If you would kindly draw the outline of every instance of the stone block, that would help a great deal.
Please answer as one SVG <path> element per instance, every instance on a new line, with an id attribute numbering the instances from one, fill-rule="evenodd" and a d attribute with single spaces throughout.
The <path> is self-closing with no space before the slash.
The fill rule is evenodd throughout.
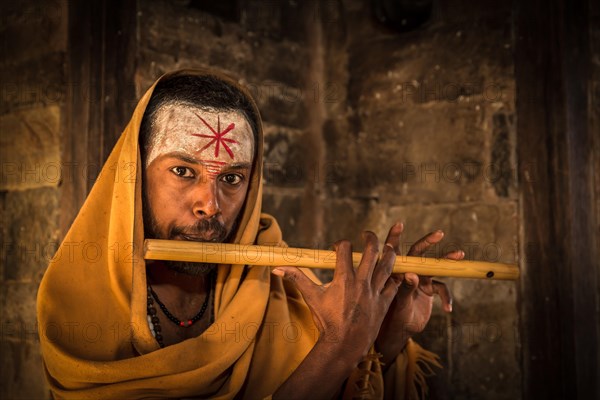
<path id="1" fill-rule="evenodd" d="M 438 27 L 412 34 L 400 46 L 397 35 L 376 39 L 369 37 L 350 45 L 349 66 L 351 76 L 361 76 L 361 79 L 351 80 L 349 100 L 360 108 L 364 104 L 369 104 L 377 100 L 382 104 L 392 101 L 396 104 L 424 104 L 432 102 L 452 103 L 477 99 L 487 102 L 505 101 L 506 81 L 513 79 L 512 62 L 512 41 L 509 21 L 499 20 L 479 25 L 467 26 L 459 28 Z"/>
<path id="2" fill-rule="evenodd" d="M 302 191 L 295 194 L 267 193 L 263 195 L 263 212 L 273 215 L 277 220 L 282 231 L 284 240 L 292 247 L 306 247 L 307 245 L 305 236 L 299 227 L 303 212 L 302 203 Z"/>
<path id="3" fill-rule="evenodd" d="M 211 66 L 233 71 L 238 76 L 244 76 L 254 85 L 268 79 L 290 84 L 297 84 L 308 56 L 304 47 L 282 36 L 272 37 L 266 24 L 259 33 L 247 31 L 248 27 L 216 16 L 193 7 L 163 2 L 141 2 L 142 28 L 140 47 L 160 54 L 169 55 L 173 65 L 169 69 L 180 67 L 182 63 Z M 241 11 L 248 14 L 242 18 L 252 25 L 263 17 L 253 18 L 250 14 L 263 13 L 280 15 L 280 9 L 287 6 L 274 3 L 271 11 L 267 3 L 255 8 L 251 3 Z"/>
<path id="4" fill-rule="evenodd" d="M 206 12 L 192 8 L 180 3 L 164 1 L 140 1 L 139 6 L 140 47 L 147 48 L 162 53 L 175 55 L 186 41 L 192 38 L 218 36 L 222 30 L 222 23 L 219 18 Z M 208 49 L 209 40 L 197 40 L 197 44 L 203 44 Z M 203 53 L 198 54 L 201 58 Z"/>
<path id="5" fill-rule="evenodd" d="M 306 2 L 291 2 L 272 0 L 249 0 L 241 9 L 241 24 L 250 34 L 272 39 L 279 40 L 285 39 L 302 42 L 306 39 L 306 26 L 305 22 L 307 18 L 314 19 L 318 18 L 317 14 L 307 15 L 310 11 L 309 6 Z"/>
<path id="6" fill-rule="evenodd" d="M 141 54 L 139 69 L 149 68 L 147 64 L 155 62 L 159 64 L 156 68 L 163 72 L 181 68 L 208 67 L 215 67 L 235 72 L 237 76 L 243 75 L 251 55 L 251 46 L 240 25 L 223 19 L 192 6 L 188 5 L 162 1 L 152 2 L 142 1 L 140 5 L 140 42 L 139 46 Z M 154 80 L 160 74 L 152 74 Z"/>
<path id="7" fill-rule="evenodd" d="M 323 203 L 324 210 L 323 235 L 323 248 L 330 248 L 337 240 L 348 240 L 352 243 L 354 251 L 361 251 L 364 247 L 364 241 L 361 234 L 365 230 L 370 230 L 378 233 L 375 227 L 375 223 L 378 219 L 374 216 L 378 211 L 378 205 L 375 200 L 367 198 L 354 198 L 352 199 L 334 199 L 328 200 Z M 384 236 L 381 240 L 385 240 Z"/>
<path id="8" fill-rule="evenodd" d="M 501 197 L 509 197 L 509 190 L 515 186 L 514 175 L 510 172 L 515 169 L 511 166 L 511 160 L 513 154 L 513 150 L 516 146 L 511 144 L 511 130 L 514 131 L 513 115 L 507 115 L 501 112 L 494 114 L 492 119 L 493 123 L 493 132 L 491 154 L 491 163 L 494 167 L 494 174 L 490 176 L 490 180 L 497 195 Z"/>
<path id="9" fill-rule="evenodd" d="M 260 84 L 265 81 L 274 81 L 292 88 L 299 88 L 303 89 L 307 67 L 312 61 L 309 49 L 294 42 L 258 38 L 256 39 L 251 39 L 252 47 L 245 61 L 247 62 L 246 68 L 248 79 L 254 84 Z M 232 57 L 232 53 L 227 49 L 228 57 Z M 310 89 L 307 94 L 312 96 Z M 288 97 L 293 96 L 293 93 L 289 93 Z M 224 62 L 228 62 L 225 58 Z"/>
<path id="10" fill-rule="evenodd" d="M 398 203 L 468 201 L 482 198 L 485 182 L 489 156 L 485 150 L 488 134 L 483 126 L 484 113 L 473 106 L 450 106 L 438 104 L 427 109 L 411 108 L 400 111 L 385 105 L 362 116 L 356 138 L 356 155 L 347 159 L 347 167 L 342 164 L 340 168 L 356 179 L 347 189 L 362 196 L 367 195 L 379 197 L 384 201 Z M 352 137 L 340 138 L 332 145 L 344 148 Z"/>
<path id="11" fill-rule="evenodd" d="M 51 397 L 45 378 L 39 347 L 37 343 L 8 341 L 1 341 L 0 345 L 2 357 L 0 359 L 0 381 L 3 383 L 0 386 L 0 398 L 7 399 L 50 399 Z"/>
<path id="12" fill-rule="evenodd" d="M 52 53 L 41 58 L 37 58 L 21 63 L 7 62 L 0 65 L 0 72 L 2 79 L 0 86 L 0 115 L 19 109 L 57 105 L 64 104 L 68 91 L 76 89 L 67 85 L 63 69 L 65 53 Z"/>
<path id="13" fill-rule="evenodd" d="M 323 178 L 323 182 L 325 190 L 331 197 L 358 192 L 364 183 L 358 181 L 355 172 L 360 166 L 357 161 L 357 143 L 358 133 L 348 127 L 353 122 L 340 121 L 332 119 L 327 119 L 323 126 L 323 138 L 326 148 L 326 165 L 324 166 L 325 174 Z"/>
<path id="14" fill-rule="evenodd" d="M 440 229 L 445 233 L 444 239 L 437 245 L 432 247 L 426 256 L 439 257 L 453 250 L 462 249 L 465 253 L 465 259 L 517 264 L 518 260 L 517 237 L 517 207 L 516 202 L 500 202 L 496 204 L 478 203 L 431 205 L 416 204 L 403 206 L 382 205 L 379 218 L 374 218 L 374 230 L 384 237 L 393 223 L 397 221 L 403 222 L 405 227 L 402 239 L 402 247 L 405 254 L 413 243 L 430 232 Z"/>
<path id="15" fill-rule="evenodd" d="M 262 117 L 265 122 L 295 129 L 304 129 L 308 124 L 309 118 L 304 100 L 306 95 L 306 89 L 289 87 L 285 85 L 275 82 L 261 82 L 258 88 L 259 94 L 256 99 Z M 254 87 L 250 86 L 255 94 Z"/>
<path id="16" fill-rule="evenodd" d="M 308 156 L 306 146 L 304 143 L 306 139 L 302 132 L 291 130 L 276 126 L 266 125 L 265 128 L 263 175 L 266 185 L 284 187 L 304 187 L 307 181 L 312 180 L 317 172 L 316 166 Z"/>
<path id="17" fill-rule="evenodd" d="M 39 282 L 22 283 L 16 282 L 11 282 L 0 286 L 0 320 L 2 324 L 2 335 L 0 339 L 2 342 L 9 341 L 24 341 L 35 342 L 39 341 L 37 325 L 36 310 L 36 296 Z"/>
<path id="18" fill-rule="evenodd" d="M 241 24 L 250 32 L 266 37 L 270 34 L 275 34 L 282 31 L 282 2 L 270 0 L 263 1 L 253 0 L 249 0 L 241 9 Z"/>
<path id="19" fill-rule="evenodd" d="M 206 54 L 206 66 L 221 68 L 229 71 L 232 76 L 238 77 L 247 75 L 247 71 L 252 57 L 252 50 L 250 46 L 246 41 L 235 38 L 235 43 L 231 43 L 222 39 L 222 45 L 211 47 Z M 181 62 L 188 60 L 198 61 L 198 58 L 194 52 L 189 52 L 189 54 L 184 54 L 181 58 Z"/>
<path id="20" fill-rule="evenodd" d="M 517 264 L 519 259 L 517 242 L 518 236 L 517 225 L 518 217 L 517 202 L 501 202 L 495 205 L 487 204 L 463 205 L 451 214 L 451 226 L 447 233 L 447 240 L 454 241 L 463 248 L 468 259 L 479 260 L 491 262 L 502 262 L 512 264 Z"/>
<path id="21" fill-rule="evenodd" d="M 455 373 L 452 383 L 460 395 L 479 397 L 483 394 L 488 398 L 515 398 L 519 396 L 521 378 L 517 350 L 519 340 L 517 328 L 518 322 L 516 315 L 516 282 L 455 280 L 452 287 L 455 298 L 452 317 L 456 339 L 451 343 L 453 355 Z M 465 380 L 466 375 L 471 379 Z"/>
<path id="22" fill-rule="evenodd" d="M 165 73 L 179 68 L 173 55 L 168 53 L 163 53 L 147 48 L 140 48 L 139 53 L 138 67 L 136 71 L 136 94 L 139 99 L 154 82 L 158 78 Z M 199 68 L 203 66 L 200 62 L 191 67 Z"/>
<path id="23" fill-rule="evenodd" d="M 58 189 L 54 188 L 40 188 L 30 190 L 6 193 L 2 200 L 2 258 L 3 280 L 10 281 L 39 282 L 48 264 L 58 247 Z"/>
<path id="24" fill-rule="evenodd" d="M 58 186 L 61 178 L 60 149 L 59 141 L 60 133 L 60 120 L 61 110 L 59 106 L 54 105 L 47 107 L 23 110 L 0 116 L 0 130 L 2 134 L 0 141 L 0 158 L 2 162 L 2 174 L 0 184 L 0 190 L 20 190 L 50 186 L 54 187 Z"/>
<path id="25" fill-rule="evenodd" d="M 399 43 L 400 34 L 385 33 L 353 36 L 355 30 L 350 31 L 348 64 L 350 76 L 361 79 L 349 79 L 348 100 L 355 113 L 348 130 L 334 130 L 328 143 L 328 153 L 341 163 L 339 170 L 348 172 L 341 176 L 343 185 L 337 194 L 377 198 L 383 202 L 395 203 L 477 201 L 499 197 L 515 198 L 514 183 L 514 134 L 510 121 L 514 100 L 510 23 L 506 16 L 502 15 L 485 22 L 474 21 L 457 28 L 435 23 L 415 32 L 403 34 L 403 41 Z M 364 3 L 346 2 L 349 23 L 362 29 L 369 24 Z M 508 121 L 502 128 L 498 127 L 501 121 Z"/>
<path id="26" fill-rule="evenodd" d="M 10 63 L 19 63 L 36 58 L 40 58 L 49 54 L 66 51 L 67 41 L 68 3 L 63 0 L 46 1 L 40 0 L 29 0 L 21 2 L 3 2 L 0 14 L 3 28 L 0 34 L 0 44 L 3 56 L 1 64 Z"/>
<path id="27" fill-rule="evenodd" d="M 397 221 L 404 223 L 404 232 L 401 238 L 401 245 L 402 253 L 406 254 L 413 243 L 428 233 L 438 229 L 440 229 L 447 233 L 451 226 L 450 213 L 455 206 L 451 205 L 436 205 L 414 204 L 403 206 L 397 206 L 383 204 L 381 206 L 380 217 L 374 229 L 380 236 L 385 237 L 390 227 Z M 445 246 L 446 242 L 456 243 L 456 238 L 450 237 L 446 234 L 442 244 L 434 247 L 427 254 L 427 256 L 436 257 L 446 250 Z"/>
<path id="28" fill-rule="evenodd" d="M 517 332 L 516 282 L 439 278 L 447 284 L 454 298 L 453 311 L 450 315 L 443 313 L 438 306 L 434 306 L 434 313 L 428 327 L 415 338 L 427 348 L 441 355 L 445 369 L 429 380 L 434 395 L 440 398 L 518 398 L 520 391 L 520 374 L 517 350 L 519 339 Z M 517 213 L 517 202 L 498 201 L 494 204 L 478 203 L 434 205 L 411 205 L 391 207 L 380 215 L 380 226 L 377 230 L 383 238 L 389 226 L 396 220 L 405 222 L 405 232 L 401 241 L 404 254 L 416 240 L 435 229 L 442 229 L 445 233 L 444 240 L 425 254 L 430 257 L 439 257 L 449 251 L 459 248 L 465 250 L 468 259 L 516 263 Z"/>
<path id="29" fill-rule="evenodd" d="M 153 3 L 141 2 L 141 32 L 139 74 L 146 76 L 145 83 L 154 80 L 163 73 L 174 69 L 206 67 L 215 68 L 240 78 L 249 88 L 260 108 L 265 121 L 276 124 L 297 128 L 306 127 L 306 103 L 308 96 L 314 96 L 311 88 L 305 88 L 305 68 L 309 57 L 307 49 L 290 40 L 273 39 L 268 36 L 247 33 L 239 24 L 224 20 L 196 9 L 185 9 L 186 16 L 182 18 L 182 9 L 186 6 L 162 2 Z"/>

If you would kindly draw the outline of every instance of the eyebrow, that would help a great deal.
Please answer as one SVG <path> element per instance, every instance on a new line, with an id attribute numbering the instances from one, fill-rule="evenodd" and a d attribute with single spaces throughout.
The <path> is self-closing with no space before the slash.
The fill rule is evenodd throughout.
<path id="1" fill-rule="evenodd" d="M 200 164 L 203 165 L 211 163 L 209 162 L 203 162 L 202 160 L 198 160 L 192 157 L 185 153 L 181 152 L 172 152 L 164 155 L 165 157 L 169 157 L 176 158 L 187 163 L 196 165 Z M 252 164 L 253 163 L 243 162 L 229 164 L 227 164 L 226 167 L 228 169 L 246 169 L 251 168 Z"/>

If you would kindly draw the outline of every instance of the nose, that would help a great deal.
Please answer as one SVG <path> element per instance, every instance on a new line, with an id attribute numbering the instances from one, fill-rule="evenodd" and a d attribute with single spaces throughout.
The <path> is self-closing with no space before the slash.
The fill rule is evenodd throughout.
<path id="1" fill-rule="evenodd" d="M 209 219 L 221 212 L 221 211 L 218 199 L 216 183 L 210 179 L 208 182 L 204 182 L 198 185 L 193 194 L 193 212 L 196 217 Z"/>

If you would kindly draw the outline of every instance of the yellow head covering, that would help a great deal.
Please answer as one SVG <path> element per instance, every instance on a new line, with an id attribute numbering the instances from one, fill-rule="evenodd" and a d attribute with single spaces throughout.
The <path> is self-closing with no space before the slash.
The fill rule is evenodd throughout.
<path id="1" fill-rule="evenodd" d="M 219 398 L 262 398 L 272 393 L 284 381 L 311 349 L 317 337 L 310 313 L 297 291 L 269 273 L 267 267 L 219 266 L 215 297 L 215 323 L 200 336 L 160 349 L 147 324 L 146 275 L 142 253 L 143 233 L 141 186 L 142 167 L 138 139 L 141 121 L 156 82 L 140 100 L 129 123 L 114 148 L 84 205 L 49 266 L 39 289 L 37 304 L 41 346 L 48 379 L 54 395 L 60 398 L 208 397 Z M 257 147 L 249 190 L 235 241 L 241 244 L 260 244 L 283 245 L 280 230 L 273 218 L 261 214 L 262 128 L 259 121 Z M 211 71 L 181 71 L 163 76 L 158 81 L 178 74 L 211 75 L 240 89 L 259 113 L 249 94 L 232 79 Z"/>

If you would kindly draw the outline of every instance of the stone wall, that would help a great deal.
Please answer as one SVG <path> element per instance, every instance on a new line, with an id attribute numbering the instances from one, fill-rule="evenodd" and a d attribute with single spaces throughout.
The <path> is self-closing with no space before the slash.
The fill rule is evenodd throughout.
<path id="1" fill-rule="evenodd" d="M 38 285 L 48 262 L 53 255 L 60 239 L 58 228 L 61 139 L 63 131 L 65 90 L 64 62 L 67 43 L 67 20 L 66 1 L 28 1 L 24 2 L 3 2 L 0 13 L 2 17 L 1 39 L 3 55 L 0 61 L 1 90 L 0 113 L 0 156 L 2 167 L 0 186 L 2 252 L 0 260 L 0 319 L 2 326 L 0 344 L 0 398 L 48 398 L 49 394 L 45 381 L 39 349 L 36 324 L 35 299 Z"/>
<path id="2" fill-rule="evenodd" d="M 358 243 L 357 228 L 370 228 L 382 235 L 396 219 L 405 222 L 404 249 L 431 230 L 442 229 L 446 237 L 431 254 L 439 256 L 458 247 L 465 251 L 467 259 L 517 263 L 518 210 L 515 156 L 513 46 L 511 4 L 485 1 L 474 4 L 460 1 L 434 3 L 431 20 L 423 28 L 399 34 L 375 23 L 365 2 L 346 1 L 342 15 L 347 35 L 330 44 L 332 63 L 341 51 L 347 56 L 347 117 L 340 121 L 332 109 L 324 135 L 327 139 L 329 155 L 340 173 L 339 180 L 328 188 L 327 205 L 331 219 L 325 226 L 333 226 L 338 218 L 346 221 L 345 225 L 329 230 L 332 236 L 351 235 Z M 445 279 L 454 297 L 453 313 L 445 314 L 437 308 L 428 327 L 418 340 L 441 356 L 445 368 L 431 380 L 432 398 L 471 398 L 504 399 L 520 397 L 516 303 L 516 283 Z"/>
<path id="3" fill-rule="evenodd" d="M 249 88 L 258 104 L 264 121 L 265 139 L 265 209 L 278 215 L 288 241 L 299 244 L 309 240 L 314 218 L 310 209 L 305 207 L 304 197 L 310 197 L 309 183 L 313 166 L 311 157 L 307 157 L 307 138 L 310 134 L 312 98 L 323 94 L 318 81 L 310 81 L 308 69 L 313 59 L 308 27 L 304 17 L 311 12 L 305 4 L 290 2 L 248 2 L 238 15 L 231 15 L 213 10 L 199 9 L 189 5 L 167 2 L 141 1 L 139 13 L 140 39 L 136 86 L 139 97 L 153 81 L 164 72 L 176 69 L 211 67 L 238 77 Z"/>
<path id="4" fill-rule="evenodd" d="M 256 96 L 265 124 L 265 189 L 263 209 L 279 218 L 287 242 L 295 246 L 327 248 L 337 239 L 348 238 L 361 250 L 360 232 L 367 228 L 384 237 L 390 225 L 399 220 L 405 222 L 404 249 L 427 232 L 442 228 L 446 239 L 428 254 L 434 256 L 461 247 L 468 259 L 518 263 L 517 244 L 519 225 L 515 151 L 515 95 L 513 65 L 514 29 L 511 2 L 434 1 L 431 17 L 425 25 L 407 32 L 397 32 L 375 21 L 370 1 L 358 0 L 307 2 L 289 1 L 223 0 L 219 2 L 138 0 L 135 83 L 138 98 L 161 73 L 180 68 L 212 67 L 239 77 Z M 66 68 L 68 20 L 66 1 L 45 2 L 30 0 L 22 3 L 2 5 L 2 101 L 0 105 L 2 248 L 0 264 L 0 320 L 2 324 L 0 390 L 1 398 L 47 398 L 35 325 L 35 293 L 46 265 L 63 233 L 59 230 L 61 182 L 55 167 L 66 160 L 61 158 L 65 125 Z M 432 399 L 520 399 L 521 395 L 515 283 L 445 279 L 454 296 L 454 312 L 449 315 L 435 309 L 430 325 L 416 340 L 440 355 L 445 368 L 429 379 Z M 593 58 L 595 103 L 598 99 L 598 47 Z M 598 110 L 591 121 L 598 126 Z M 598 37 L 598 24 L 591 36 Z M 322 272 L 325 281 L 332 275 Z"/>

